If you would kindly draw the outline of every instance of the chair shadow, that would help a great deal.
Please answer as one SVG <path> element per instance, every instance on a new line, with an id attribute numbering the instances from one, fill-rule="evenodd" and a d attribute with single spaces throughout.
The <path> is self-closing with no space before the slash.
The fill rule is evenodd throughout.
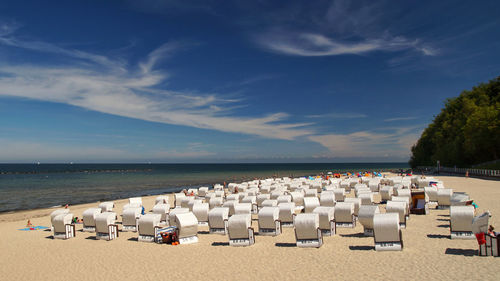
<path id="1" fill-rule="evenodd" d="M 138 237 L 132 237 L 126 240 L 131 241 L 136 241 L 137 242 L 138 241 Z"/>
<path id="2" fill-rule="evenodd" d="M 449 228 L 449 224 L 442 224 L 440 225 L 436 226 L 438 227 L 445 228 Z"/>
<path id="3" fill-rule="evenodd" d="M 441 214 L 437 216 L 444 217 L 449 217 L 449 215 L 444 215 Z"/>
<path id="4" fill-rule="evenodd" d="M 85 239 L 90 240 L 97 240 L 97 237 L 95 236 L 88 236 L 90 237 L 86 237 Z"/>
<path id="5" fill-rule="evenodd" d="M 375 250 L 375 247 L 373 246 L 349 246 L 349 249 L 352 250 L 363 250 L 361 251 Z"/>
<path id="6" fill-rule="evenodd" d="M 208 231 L 198 231 L 198 234 L 210 234 L 210 232 Z"/>
<path id="7" fill-rule="evenodd" d="M 363 238 L 368 237 L 363 234 L 365 233 L 354 233 L 352 234 L 338 234 L 342 237 L 352 237 Z"/>
<path id="8" fill-rule="evenodd" d="M 229 242 L 214 242 L 210 245 L 215 246 L 229 246 Z"/>
<path id="9" fill-rule="evenodd" d="M 448 222 L 451 220 L 449 219 L 437 219 L 437 221 L 444 221 Z"/>
<path id="10" fill-rule="evenodd" d="M 473 249 L 461 249 L 451 248 L 447 248 L 445 252 L 445 254 L 452 255 L 457 255 L 468 256 L 468 257 L 477 255 L 477 250 Z"/>
<path id="11" fill-rule="evenodd" d="M 45 231 L 51 232 L 52 231 L 49 227 L 49 229 L 42 230 Z"/>
<path id="12" fill-rule="evenodd" d="M 52 235 L 44 237 L 47 239 L 54 239 L 54 236 Z"/>
<path id="13" fill-rule="evenodd" d="M 279 247 L 296 247 L 296 243 L 278 243 L 280 242 L 274 244 L 276 245 L 274 246 Z"/>
<path id="14" fill-rule="evenodd" d="M 435 234 L 427 234 L 427 237 L 430 238 L 446 239 L 450 239 L 450 236 L 449 235 Z"/>

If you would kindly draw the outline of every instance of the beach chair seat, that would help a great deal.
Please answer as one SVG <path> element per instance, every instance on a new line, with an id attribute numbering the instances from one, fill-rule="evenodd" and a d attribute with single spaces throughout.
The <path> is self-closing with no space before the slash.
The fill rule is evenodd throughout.
<path id="1" fill-rule="evenodd" d="M 451 203 L 451 198 L 453 194 L 453 190 L 452 189 L 444 188 L 440 188 L 442 189 L 438 189 L 437 193 L 438 199 L 438 208 L 441 209 L 447 209 L 450 207 Z"/>
<path id="2" fill-rule="evenodd" d="M 391 201 L 398 202 L 405 202 L 406 204 L 406 217 L 407 221 L 409 219 L 410 211 L 410 207 L 412 202 L 411 197 L 403 196 L 393 196 Z"/>
<path id="3" fill-rule="evenodd" d="M 116 213 L 112 212 L 104 212 L 96 215 L 96 240 L 105 240 L 109 241 L 115 239 L 119 236 L 118 230 L 118 226 L 116 223 Z"/>
<path id="4" fill-rule="evenodd" d="M 106 202 L 101 202 L 98 206 L 101 210 L 101 212 L 112 212 L 112 211 L 115 206 L 114 202 L 108 201 L 104 201 Z"/>
<path id="5" fill-rule="evenodd" d="M 386 213 L 394 213 L 398 214 L 399 222 L 401 228 L 406 228 L 407 216 L 407 203 L 403 201 L 388 201 L 386 207 Z"/>
<path id="6" fill-rule="evenodd" d="M 386 213 L 384 214 L 375 214 L 373 218 L 373 228 L 375 247 L 375 251 L 399 251 L 403 249 L 403 243 L 401 231 L 399 221 L 399 217 L 397 213 Z"/>
<path id="7" fill-rule="evenodd" d="M 234 200 L 232 201 L 228 201 L 224 202 L 223 207 L 225 207 L 229 208 L 229 216 L 231 216 L 235 214 L 235 206 L 239 204 L 239 202 Z"/>
<path id="8" fill-rule="evenodd" d="M 224 203 L 224 201 L 222 197 L 214 197 L 209 200 L 209 208 L 212 209 L 217 207 L 221 207 Z"/>
<path id="9" fill-rule="evenodd" d="M 473 206 L 450 206 L 450 233 L 451 239 L 475 239 L 472 230 L 472 223 L 474 216 L 474 210 L 475 210 Z"/>
<path id="10" fill-rule="evenodd" d="M 161 214 L 153 214 L 149 214 L 143 215 L 139 218 L 138 223 L 138 241 L 141 242 L 156 242 L 157 232 L 158 229 L 160 229 Z"/>
<path id="11" fill-rule="evenodd" d="M 279 219 L 279 207 L 264 207 L 259 211 L 258 216 L 258 231 L 259 235 L 264 235 L 275 236 L 281 234 L 281 223 Z"/>
<path id="12" fill-rule="evenodd" d="M 131 231 L 136 232 L 137 230 L 137 221 L 140 217 L 141 216 L 142 208 L 138 207 L 134 208 L 132 207 L 124 210 L 122 214 L 122 231 Z"/>
<path id="13" fill-rule="evenodd" d="M 252 204 L 250 203 L 238 203 L 240 204 L 236 204 L 234 208 L 234 214 L 252 214 Z"/>
<path id="14" fill-rule="evenodd" d="M 320 205 L 319 199 L 316 197 L 304 197 L 304 212 L 307 213 L 312 213 L 314 209 Z"/>
<path id="15" fill-rule="evenodd" d="M 152 213 L 161 215 L 161 219 L 160 220 L 161 222 L 165 222 L 169 220 L 168 219 L 170 208 L 169 204 L 165 203 L 159 203 L 155 205 L 152 210 Z"/>
<path id="16" fill-rule="evenodd" d="M 295 203 L 291 202 L 289 203 L 282 203 L 278 204 L 279 212 L 279 219 L 281 222 L 281 226 L 284 227 L 293 227 L 293 219 L 295 215 Z"/>
<path id="17" fill-rule="evenodd" d="M 191 211 L 186 213 L 179 213 L 175 215 L 175 225 L 177 228 L 176 233 L 177 231 L 177 236 L 179 240 L 179 244 L 189 244 L 198 242 L 198 221 L 195 215 Z"/>
<path id="18" fill-rule="evenodd" d="M 336 203 L 334 191 L 323 191 L 320 195 L 320 206 L 330 207 L 334 207 Z"/>
<path id="19" fill-rule="evenodd" d="M 333 190 L 335 197 L 335 201 L 338 202 L 344 202 L 344 201 L 346 194 L 346 190 L 343 188 L 337 188 Z"/>
<path id="20" fill-rule="evenodd" d="M 314 208 L 313 213 L 317 213 L 319 216 L 319 227 L 321 231 L 323 236 L 331 236 L 335 235 L 336 231 L 335 219 L 334 215 L 335 211 L 335 207 L 321 206 Z"/>
<path id="21" fill-rule="evenodd" d="M 344 202 L 353 203 L 354 205 L 354 214 L 356 217 L 358 216 L 359 208 L 361 204 L 361 199 L 359 198 L 346 198 L 345 197 Z"/>
<path id="22" fill-rule="evenodd" d="M 356 219 L 354 215 L 354 203 L 350 202 L 337 202 L 335 206 L 334 216 L 335 218 L 336 227 L 339 228 L 354 228 L 356 225 Z"/>
<path id="23" fill-rule="evenodd" d="M 200 226 L 206 226 L 209 224 L 208 223 L 209 203 L 197 203 L 193 205 L 192 211 L 193 213 L 196 217 Z"/>
<path id="24" fill-rule="evenodd" d="M 373 219 L 375 215 L 380 213 L 379 207 L 378 206 L 370 205 L 362 205 L 359 210 L 358 217 L 359 222 L 363 225 L 364 231 L 364 235 L 372 237 L 373 235 Z"/>
<path id="25" fill-rule="evenodd" d="M 101 213 L 101 208 L 89 208 L 84 211 L 82 215 L 83 219 L 83 226 L 82 231 L 87 232 L 95 232 L 95 220 L 97 215 Z"/>
<path id="26" fill-rule="evenodd" d="M 234 246 L 249 246 L 255 243 L 254 231 L 251 225 L 251 215 L 245 214 L 241 214 L 239 215 L 235 215 L 231 216 L 228 220 L 228 225 L 227 229 L 229 240 L 229 245 Z"/>
<path id="27" fill-rule="evenodd" d="M 212 234 L 220 234 L 225 235 L 227 231 L 227 227 L 229 215 L 229 208 L 223 207 L 216 207 L 209 211 L 208 215 L 209 233 Z"/>
<path id="28" fill-rule="evenodd" d="M 155 199 L 155 205 L 158 204 L 163 203 L 167 203 L 168 205 L 168 196 L 162 195 L 161 196 L 157 196 Z"/>
<path id="29" fill-rule="evenodd" d="M 188 208 L 173 208 L 175 209 L 171 209 L 169 213 L 169 226 L 176 226 L 175 223 L 176 223 L 175 218 L 177 214 L 181 214 L 190 212 Z"/>
<path id="30" fill-rule="evenodd" d="M 297 247 L 314 247 L 318 248 L 322 246 L 323 242 L 323 238 L 322 233 L 319 227 L 319 215 L 316 213 L 305 213 L 303 214 L 299 214 L 294 217 L 294 222 L 296 242 Z"/>
<path id="31" fill-rule="evenodd" d="M 74 237 L 75 237 L 76 233 L 75 226 L 76 225 L 72 224 L 73 214 L 71 213 L 60 213 L 55 216 L 52 220 L 53 234 L 53 238 L 56 239 L 68 239 Z"/>

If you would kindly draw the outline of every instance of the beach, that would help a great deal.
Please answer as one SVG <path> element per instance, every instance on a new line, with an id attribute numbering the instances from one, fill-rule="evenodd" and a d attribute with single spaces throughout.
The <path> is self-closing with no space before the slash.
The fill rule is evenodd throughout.
<path id="1" fill-rule="evenodd" d="M 199 227 L 199 243 L 174 246 L 163 244 L 137 242 L 138 234 L 133 232 L 120 232 L 120 236 L 112 241 L 96 241 L 94 233 L 81 232 L 82 224 L 77 225 L 76 237 L 66 240 L 52 239 L 52 232 L 43 230 L 31 231 L 18 231 L 25 227 L 28 218 L 35 225 L 50 226 L 50 214 L 54 208 L 12 212 L 0 214 L 0 253 L 0 280 L 22 280 L 140 280 L 167 279 L 200 280 L 325 280 L 339 279 L 358 280 L 413 280 L 417 279 L 446 280 L 498 280 L 500 276 L 500 259 L 493 257 L 478 257 L 476 240 L 449 240 L 449 210 L 431 209 L 430 215 L 411 215 L 406 229 L 402 229 L 404 246 L 403 251 L 389 252 L 375 252 L 373 237 L 362 237 L 363 228 L 359 222 L 355 228 L 338 228 L 335 236 L 325 238 L 321 248 L 296 248 L 293 228 L 284 228 L 281 235 L 274 237 L 256 235 L 256 243 L 249 247 L 229 247 L 227 236 L 208 234 L 208 226 Z M 466 192 L 479 205 L 476 215 L 488 210 L 492 213 L 489 223 L 500 229 L 500 181 L 448 176 L 436 176 L 447 187 L 459 192 Z M 96 207 L 97 203 L 69 206 L 75 216 L 81 217 L 84 210 L 91 207 Z M 156 196 L 142 197 L 146 211 L 151 211 Z M 119 214 L 128 200 L 114 200 L 116 206 L 114 210 Z M 253 227 L 257 233 L 257 221 L 253 219 Z M 169 196 L 171 206 L 173 206 L 173 197 Z"/>

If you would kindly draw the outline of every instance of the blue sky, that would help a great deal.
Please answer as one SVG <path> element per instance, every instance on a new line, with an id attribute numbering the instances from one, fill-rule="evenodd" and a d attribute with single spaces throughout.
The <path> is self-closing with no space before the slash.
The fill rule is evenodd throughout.
<path id="1" fill-rule="evenodd" d="M 500 75 L 500 9 L 495 1 L 223 1 L 130 0 L 126 1 L 2 1 L 0 5 L 0 162 L 366 162 L 408 161 L 410 148 L 441 108 L 445 99 Z"/>

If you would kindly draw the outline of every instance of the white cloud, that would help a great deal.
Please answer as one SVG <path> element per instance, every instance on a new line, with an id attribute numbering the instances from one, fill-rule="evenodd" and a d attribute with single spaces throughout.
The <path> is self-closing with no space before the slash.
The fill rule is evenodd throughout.
<path id="1" fill-rule="evenodd" d="M 68 50 L 49 43 L 18 40 L 9 33 L 0 37 L 0 44 L 36 51 L 66 56 L 84 61 L 69 66 L 35 65 L 0 65 L 0 95 L 33 99 L 66 104 L 105 113 L 149 121 L 236 133 L 256 135 L 267 138 L 291 140 L 314 132 L 305 128 L 310 123 L 283 123 L 288 116 L 284 113 L 273 113 L 263 117 L 237 117 L 229 115 L 222 109 L 236 101 L 223 98 L 216 94 L 197 94 L 164 90 L 157 87 L 168 78 L 168 74 L 155 68 L 159 61 L 169 56 L 186 45 L 180 42 L 172 42 L 164 44 L 152 52 L 136 68 L 127 66 L 125 62 L 119 59 L 115 60 L 101 55 L 97 55 L 77 50 Z"/>
<path id="2" fill-rule="evenodd" d="M 385 122 L 400 121 L 410 120 L 414 120 L 418 118 L 416 117 L 395 117 L 397 118 L 392 118 L 384 119 Z"/>
<path id="3" fill-rule="evenodd" d="M 351 119 L 364 118 L 369 117 L 365 114 L 357 113 L 327 113 L 325 114 L 309 115 L 304 117 L 311 118 L 319 118 L 338 119 Z"/>

